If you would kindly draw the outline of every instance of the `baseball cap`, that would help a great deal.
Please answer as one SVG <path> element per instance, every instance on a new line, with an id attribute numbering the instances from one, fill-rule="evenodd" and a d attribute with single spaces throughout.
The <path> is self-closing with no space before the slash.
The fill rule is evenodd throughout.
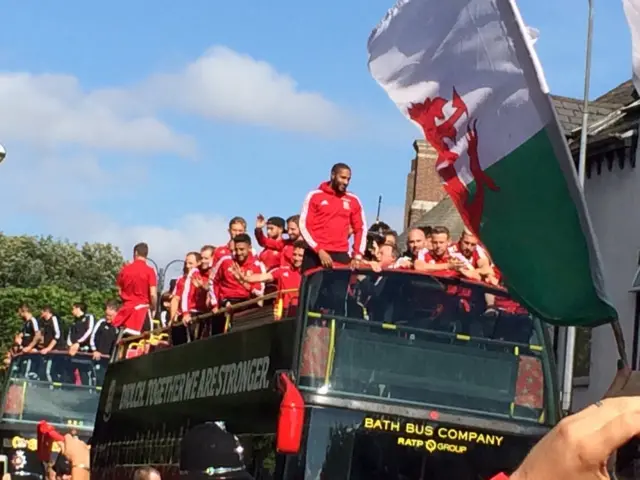
<path id="1" fill-rule="evenodd" d="M 180 465 L 180 472 L 181 478 L 192 480 L 208 479 L 213 480 L 253 480 L 252 476 L 247 472 L 241 456 L 242 449 L 235 436 L 227 432 L 214 422 L 207 422 L 196 426 L 189 430 L 181 442 Z"/>

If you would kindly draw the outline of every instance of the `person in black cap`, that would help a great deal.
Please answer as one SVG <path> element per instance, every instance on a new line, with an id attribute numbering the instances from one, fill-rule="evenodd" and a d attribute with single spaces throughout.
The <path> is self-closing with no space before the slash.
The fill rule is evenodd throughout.
<path id="1" fill-rule="evenodd" d="M 182 440 L 181 444 L 180 465 L 180 476 L 189 480 L 255 480 L 247 471 L 242 458 L 242 448 L 235 436 L 227 432 L 213 422 L 208 422 L 192 427 Z"/>

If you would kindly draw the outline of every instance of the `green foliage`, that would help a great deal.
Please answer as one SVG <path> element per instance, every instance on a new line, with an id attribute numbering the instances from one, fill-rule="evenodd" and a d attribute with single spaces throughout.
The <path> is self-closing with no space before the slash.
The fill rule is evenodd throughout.
<path id="1" fill-rule="evenodd" d="M 125 260 L 118 248 L 110 244 L 98 243 L 79 245 L 51 237 L 9 236 L 0 233 L 0 351 L 4 351 L 11 343 L 16 332 L 20 330 L 22 322 L 17 315 L 17 309 L 22 303 L 26 303 L 32 308 L 34 315 L 39 316 L 41 307 L 49 304 L 67 326 L 71 319 L 70 311 L 73 303 L 80 301 L 87 303 L 89 312 L 99 318 L 103 313 L 105 300 L 118 297 L 114 286 L 116 277 Z"/>
<path id="2" fill-rule="evenodd" d="M 50 305 L 66 328 L 71 322 L 71 307 L 73 303 L 81 301 L 86 303 L 88 307 L 88 312 L 93 314 L 99 319 L 103 314 L 105 302 L 110 299 L 117 298 L 117 292 L 115 288 L 100 291 L 90 290 L 69 291 L 53 285 L 36 288 L 18 288 L 12 287 L 0 289 L 0 351 L 4 352 L 10 346 L 14 336 L 22 327 L 22 321 L 17 314 L 18 307 L 23 303 L 29 305 L 37 318 L 40 314 L 40 309 L 46 305 Z"/>
<path id="3" fill-rule="evenodd" d="M 90 290 L 104 290 L 112 288 L 119 270 L 124 263 L 124 259 L 118 248 L 110 244 L 93 243 L 80 246 L 73 243 L 57 240 L 52 237 L 8 236 L 0 234 L 0 287 L 38 288 L 43 285 L 54 285 L 71 291 Z"/>

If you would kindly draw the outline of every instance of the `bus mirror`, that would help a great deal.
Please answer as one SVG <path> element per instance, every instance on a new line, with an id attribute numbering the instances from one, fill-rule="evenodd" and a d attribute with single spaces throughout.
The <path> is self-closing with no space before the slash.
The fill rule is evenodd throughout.
<path id="1" fill-rule="evenodd" d="M 303 398 L 300 392 L 291 380 L 287 373 L 281 372 L 277 380 L 278 384 L 278 388 L 283 394 L 280 407 L 276 440 L 276 448 L 278 453 L 289 454 L 297 454 L 300 450 L 304 420 L 304 413 L 305 407 Z"/>

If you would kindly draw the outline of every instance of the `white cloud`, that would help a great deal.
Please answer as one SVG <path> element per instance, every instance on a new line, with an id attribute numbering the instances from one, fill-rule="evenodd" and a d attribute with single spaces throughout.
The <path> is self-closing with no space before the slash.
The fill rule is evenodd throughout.
<path id="1" fill-rule="evenodd" d="M 200 249 L 205 244 L 221 245 L 228 241 L 227 225 L 228 219 L 218 215 L 195 214 L 191 213 L 176 219 L 167 226 L 150 225 L 124 226 L 114 221 L 107 221 L 99 225 L 93 225 L 90 231 L 90 241 L 110 242 L 120 247 L 126 257 L 130 256 L 131 248 L 137 243 L 143 241 L 148 243 L 150 248 L 150 257 L 162 267 L 172 260 L 183 258 L 186 252 Z"/>
<path id="2" fill-rule="evenodd" d="M 4 143 L 19 141 L 51 148 L 70 145 L 99 149 L 151 153 L 171 153 L 188 156 L 195 152 L 195 138 L 176 132 L 171 126 L 157 117 L 162 112 L 177 112 L 211 120 L 248 124 L 292 131 L 324 134 L 341 133 L 348 128 L 348 115 L 320 94 L 301 90 L 291 76 L 277 71 L 271 64 L 217 45 L 177 72 L 153 73 L 136 85 L 84 90 L 76 76 L 61 74 L 0 73 L 0 137 Z"/>
<path id="3" fill-rule="evenodd" d="M 215 46 L 178 73 L 155 75 L 146 82 L 143 90 L 152 103 L 161 105 L 215 120 L 223 120 L 271 127 L 284 130 L 317 133 L 335 133 L 348 126 L 347 114 L 318 93 L 302 91 L 291 76 L 279 72 L 270 64 L 221 46 Z"/>
<path id="4" fill-rule="evenodd" d="M 76 78 L 69 75 L 16 73 L 0 74 L 0 103 L 2 110 L 0 117 L 0 137 L 4 143 L 19 141 L 51 148 L 60 146 L 73 145 L 101 149 L 121 150 L 137 152 L 192 154 L 196 143 L 191 137 L 174 132 L 169 126 L 152 116 L 147 115 L 127 116 L 116 112 L 108 102 L 102 102 L 90 92 L 84 92 Z"/>

